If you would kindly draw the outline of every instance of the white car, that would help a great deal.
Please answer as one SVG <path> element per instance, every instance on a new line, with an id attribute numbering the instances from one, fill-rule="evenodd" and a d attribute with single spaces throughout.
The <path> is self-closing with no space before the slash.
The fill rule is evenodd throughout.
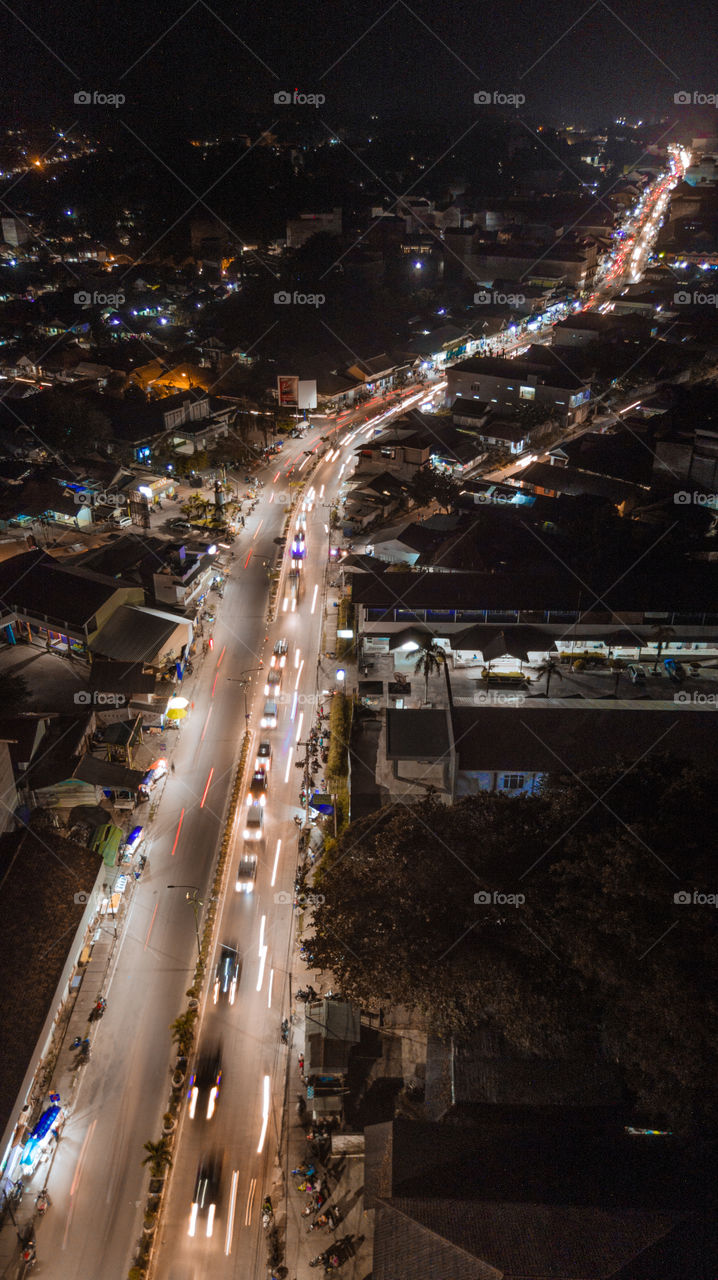
<path id="1" fill-rule="evenodd" d="M 261 722 L 261 728 L 271 728 L 276 727 L 277 721 L 277 702 L 273 699 L 269 698 L 265 702 Z"/>
<path id="2" fill-rule="evenodd" d="M 262 805 L 256 802 L 252 802 L 247 811 L 243 833 L 244 839 L 250 841 L 258 841 L 264 836 L 264 809 Z"/>
<path id="3" fill-rule="evenodd" d="M 248 855 L 241 858 L 239 863 L 235 889 L 239 893 L 250 894 L 254 891 L 257 869 L 257 860 L 256 856 Z"/>

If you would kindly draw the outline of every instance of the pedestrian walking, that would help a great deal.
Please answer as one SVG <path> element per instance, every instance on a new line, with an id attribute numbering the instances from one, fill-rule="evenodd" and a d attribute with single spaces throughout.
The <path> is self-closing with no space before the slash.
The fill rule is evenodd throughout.
<path id="1" fill-rule="evenodd" d="M 173 775 L 175 772 L 175 765 L 174 760 L 171 764 L 171 771 Z"/>
<path id="2" fill-rule="evenodd" d="M 299 1074 L 303 1076 L 304 1066 L 304 1059 L 303 1055 L 299 1055 L 298 1064 Z"/>

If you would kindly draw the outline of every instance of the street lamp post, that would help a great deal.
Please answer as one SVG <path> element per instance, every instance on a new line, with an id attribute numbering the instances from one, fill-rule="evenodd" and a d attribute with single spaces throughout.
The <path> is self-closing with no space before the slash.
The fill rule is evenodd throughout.
<path id="1" fill-rule="evenodd" d="M 243 688 L 244 692 L 245 719 L 246 727 L 248 728 L 250 719 L 248 710 L 247 693 L 247 687 L 251 682 L 250 676 L 264 669 L 262 664 L 256 668 L 247 669 L 237 677 L 227 677 L 228 681 L 238 683 Z"/>
<path id="2" fill-rule="evenodd" d="M 173 889 L 182 889 L 186 890 L 185 899 L 193 906 L 198 957 L 201 961 L 201 947 L 199 929 L 199 909 L 205 904 L 199 897 L 200 892 L 199 887 L 191 885 L 183 885 L 169 884 L 166 888 Z"/>

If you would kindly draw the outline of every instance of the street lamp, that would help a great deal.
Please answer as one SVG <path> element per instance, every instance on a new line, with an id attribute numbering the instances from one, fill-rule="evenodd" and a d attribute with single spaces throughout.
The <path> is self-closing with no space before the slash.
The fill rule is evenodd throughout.
<path id="1" fill-rule="evenodd" d="M 247 669 L 237 677 L 227 677 L 229 682 L 235 682 L 240 684 L 244 691 L 245 718 L 246 726 L 248 729 L 250 719 L 248 710 L 247 695 L 247 687 L 251 682 L 251 675 L 263 670 L 263 663 L 256 668 Z"/>
<path id="2" fill-rule="evenodd" d="M 204 904 L 199 895 L 200 891 L 199 887 L 191 885 L 183 885 L 169 884 L 166 888 L 173 889 L 182 889 L 186 890 L 185 899 L 193 906 L 198 957 L 201 961 L 201 947 L 199 929 L 199 910 Z"/>

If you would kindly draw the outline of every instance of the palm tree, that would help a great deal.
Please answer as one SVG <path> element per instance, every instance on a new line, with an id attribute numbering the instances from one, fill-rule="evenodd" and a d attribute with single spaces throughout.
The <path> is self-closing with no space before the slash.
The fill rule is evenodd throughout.
<path id="1" fill-rule="evenodd" d="M 663 647 L 666 642 L 675 636 L 675 631 L 672 627 L 659 625 L 654 628 L 650 639 L 657 641 L 657 648 L 656 657 L 653 668 L 653 674 L 656 674 Z"/>
<path id="2" fill-rule="evenodd" d="M 142 1161 L 142 1165 L 149 1165 L 151 1177 L 159 1179 L 163 1177 L 166 1169 L 172 1165 L 172 1157 L 169 1143 L 167 1137 L 163 1137 L 157 1142 L 148 1141 L 144 1143 L 144 1150 L 148 1153 Z"/>
<path id="3" fill-rule="evenodd" d="M 428 702 L 428 681 L 431 674 L 438 673 L 446 659 L 443 647 L 428 637 L 424 644 L 419 648 L 414 669 L 415 674 L 423 674 L 425 681 L 425 702 Z"/>
<path id="4" fill-rule="evenodd" d="M 194 1028 L 196 1017 L 196 1010 L 187 1010 L 176 1019 L 171 1025 L 172 1040 L 176 1044 L 179 1056 L 188 1057 L 193 1045 L 195 1033 Z"/>
<path id="5" fill-rule="evenodd" d="M 537 674 L 537 678 L 546 677 L 546 685 L 545 694 L 548 698 L 551 680 L 554 675 L 563 680 L 563 674 L 558 663 L 552 658 L 546 656 L 538 669 Z"/>

